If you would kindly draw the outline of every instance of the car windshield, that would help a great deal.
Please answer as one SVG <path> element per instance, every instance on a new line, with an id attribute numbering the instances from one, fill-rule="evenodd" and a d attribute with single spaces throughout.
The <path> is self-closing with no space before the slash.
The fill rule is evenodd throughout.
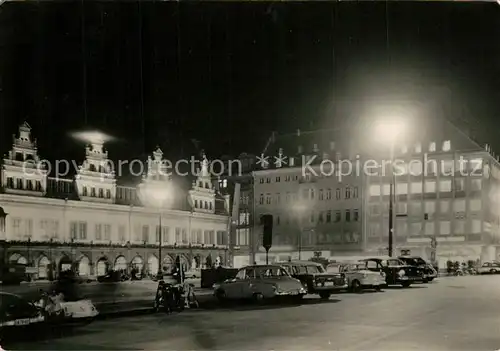
<path id="1" fill-rule="evenodd" d="M 332 265 L 328 265 L 326 268 L 326 272 L 329 273 L 340 273 L 341 270 L 343 266 L 336 264 Z"/>
<path id="2" fill-rule="evenodd" d="M 280 277 L 289 276 L 288 272 L 284 269 L 280 267 L 257 267 L 259 268 L 255 268 L 255 276 L 258 277 L 268 278 L 275 277 Z"/>
<path id="3" fill-rule="evenodd" d="M 427 264 L 422 258 L 418 257 L 405 257 L 400 259 L 410 265 L 425 265 Z"/>
<path id="4" fill-rule="evenodd" d="M 321 266 L 316 266 L 311 265 L 306 267 L 307 273 L 312 274 L 324 273 L 325 271 L 323 267 Z"/>
<path id="5" fill-rule="evenodd" d="M 403 264 L 405 263 L 398 259 L 387 259 L 389 260 L 382 261 L 384 265 L 388 266 L 392 266 L 405 265 Z"/>

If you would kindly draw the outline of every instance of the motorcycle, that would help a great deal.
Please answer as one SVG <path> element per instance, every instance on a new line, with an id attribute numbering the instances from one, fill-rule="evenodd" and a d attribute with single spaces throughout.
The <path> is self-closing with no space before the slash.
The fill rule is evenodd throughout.
<path id="1" fill-rule="evenodd" d="M 183 287 L 177 284 L 175 285 L 160 281 L 158 285 L 157 292 L 155 298 L 153 311 L 158 312 L 162 310 L 166 313 L 171 313 L 175 311 L 182 311 L 184 308 L 184 293 L 182 288 Z"/>

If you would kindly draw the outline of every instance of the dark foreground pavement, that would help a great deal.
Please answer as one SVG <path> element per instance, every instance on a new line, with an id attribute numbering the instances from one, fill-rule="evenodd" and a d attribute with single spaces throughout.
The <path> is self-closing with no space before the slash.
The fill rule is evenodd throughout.
<path id="1" fill-rule="evenodd" d="M 408 289 L 388 289 L 382 293 L 340 294 L 332 297 L 330 301 L 307 300 L 300 306 L 282 305 L 230 307 L 225 308 L 193 310 L 171 315 L 156 314 L 97 321 L 85 327 L 77 328 L 60 337 L 2 346 L 8 350 L 399 350 L 500 350 L 500 276 L 469 276 L 442 279 L 427 285 L 418 285 Z"/>

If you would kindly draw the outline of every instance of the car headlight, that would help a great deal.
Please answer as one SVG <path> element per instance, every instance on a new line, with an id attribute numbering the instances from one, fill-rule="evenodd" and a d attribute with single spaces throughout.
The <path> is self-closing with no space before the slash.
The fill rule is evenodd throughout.
<path id="1" fill-rule="evenodd" d="M 380 275 L 383 276 L 381 277 L 385 279 L 386 277 L 386 276 L 385 272 L 381 272 Z"/>
<path id="2" fill-rule="evenodd" d="M 405 276 L 406 273 L 404 269 L 402 269 L 398 272 L 398 276 L 401 277 Z"/>

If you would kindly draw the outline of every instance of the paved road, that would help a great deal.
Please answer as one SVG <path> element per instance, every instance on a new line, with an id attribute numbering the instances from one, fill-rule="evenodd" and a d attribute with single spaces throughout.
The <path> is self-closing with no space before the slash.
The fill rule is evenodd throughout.
<path id="1" fill-rule="evenodd" d="M 328 303 L 314 299 L 305 301 L 302 306 L 251 306 L 188 311 L 175 315 L 146 315 L 99 321 L 58 338 L 10 345 L 8 350 L 230 350 L 424 350 L 500 350 L 500 276 L 469 276 L 444 278 L 427 285 L 414 286 L 408 289 L 388 289 L 382 293 L 342 294 L 334 295 Z"/>

